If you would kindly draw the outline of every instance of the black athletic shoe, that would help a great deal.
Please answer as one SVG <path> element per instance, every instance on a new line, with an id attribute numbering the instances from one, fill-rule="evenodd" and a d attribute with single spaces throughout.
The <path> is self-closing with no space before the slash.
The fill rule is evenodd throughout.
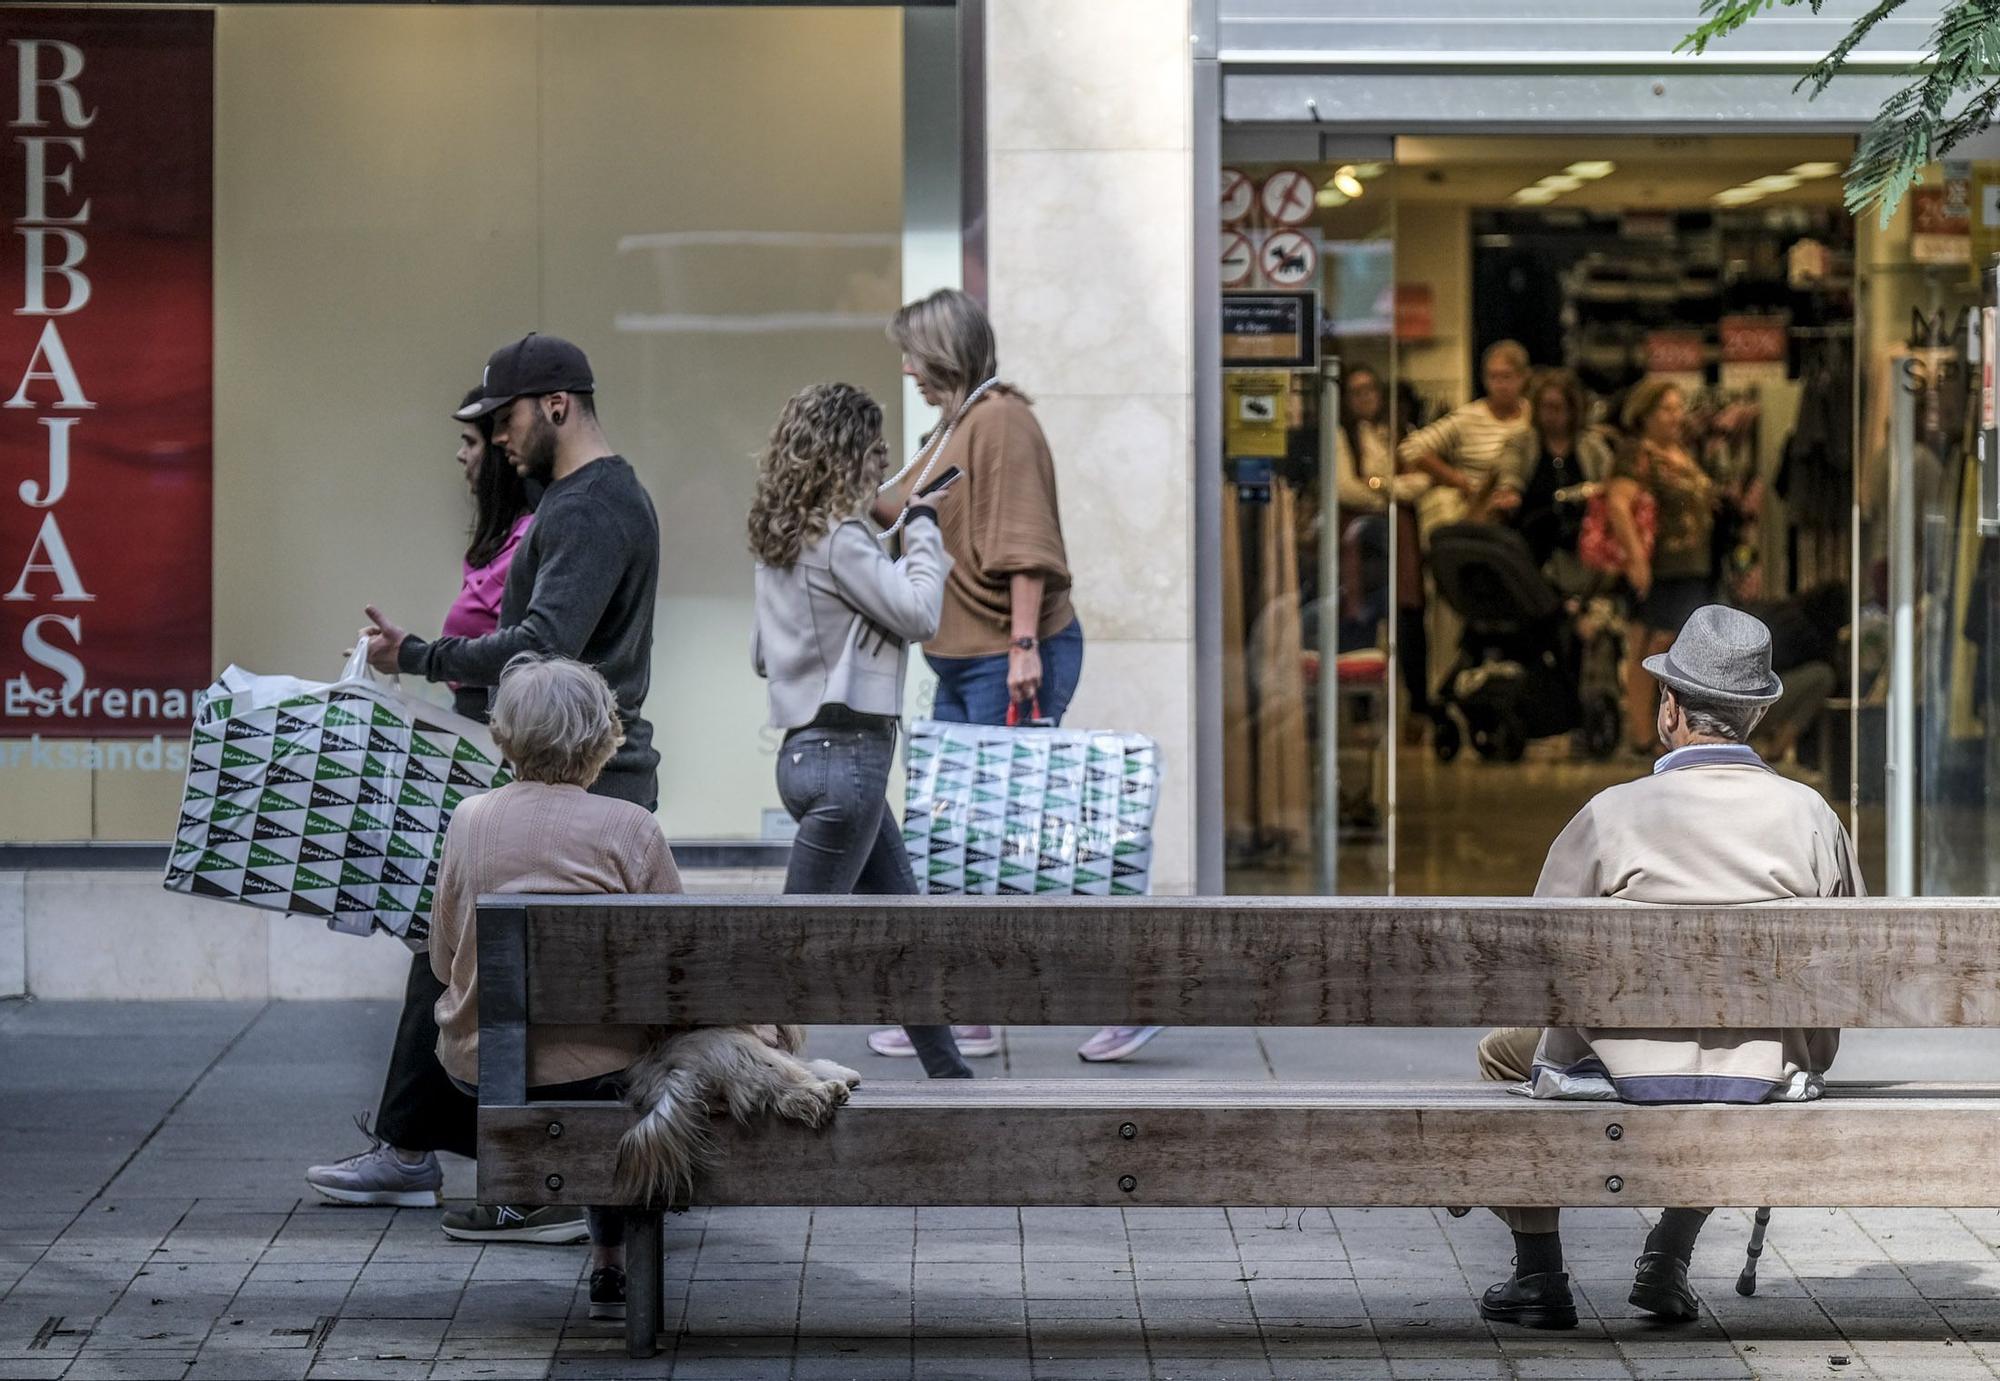
<path id="1" fill-rule="evenodd" d="M 1480 1302 L 1479 1312 L 1485 1319 L 1535 1329 L 1564 1330 L 1577 1328 L 1578 1318 L 1567 1274 L 1562 1271 L 1512 1278 L 1488 1288 Z"/>
<path id="2" fill-rule="evenodd" d="M 626 1279 L 624 1271 L 617 1267 L 603 1267 L 591 1272 L 589 1317 L 600 1320 L 623 1320 L 626 1315 Z"/>
<path id="3" fill-rule="evenodd" d="M 1668 1321 L 1681 1322 L 1693 1321 L 1699 1317 L 1699 1300 L 1687 1280 L 1687 1264 L 1669 1252 L 1646 1252 L 1635 1261 L 1637 1274 L 1628 1300 L 1632 1305 Z"/>

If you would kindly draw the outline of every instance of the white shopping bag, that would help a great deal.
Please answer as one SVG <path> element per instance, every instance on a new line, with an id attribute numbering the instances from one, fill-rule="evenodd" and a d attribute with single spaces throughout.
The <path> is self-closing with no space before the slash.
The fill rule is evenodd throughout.
<path id="1" fill-rule="evenodd" d="M 1149 892 L 1154 822 L 1160 775 L 1157 747 L 1149 737 L 1135 733 L 1047 728 L 1013 728 L 918 720 L 909 728 L 904 839 L 920 891 L 980 895 L 1139 895 Z"/>
<path id="2" fill-rule="evenodd" d="M 365 934 L 379 927 L 419 945 L 427 934 L 438 860 L 451 813 L 462 800 L 510 779 L 484 726 L 401 692 L 394 678 L 382 678 L 367 666 L 365 638 L 333 684 L 251 673 L 233 665 L 197 699 L 181 813 L 164 883 L 168 889 L 325 919 L 333 929 Z"/>

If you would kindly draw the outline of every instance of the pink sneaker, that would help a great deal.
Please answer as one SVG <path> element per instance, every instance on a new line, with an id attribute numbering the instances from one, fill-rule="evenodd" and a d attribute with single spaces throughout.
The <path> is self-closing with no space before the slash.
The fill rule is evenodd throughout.
<path id="1" fill-rule="evenodd" d="M 1164 1030 L 1163 1026 L 1108 1026 L 1099 1030 L 1078 1049 L 1079 1058 L 1087 1062 L 1111 1062 L 1121 1060 L 1133 1054 Z"/>
<path id="2" fill-rule="evenodd" d="M 965 1057 L 985 1057 L 997 1055 L 1001 1041 L 991 1026 L 953 1026 L 953 1034 L 960 1054 Z M 868 1038 L 869 1048 L 877 1055 L 894 1058 L 913 1058 L 916 1052 L 904 1028 L 898 1026 L 875 1031 Z"/>

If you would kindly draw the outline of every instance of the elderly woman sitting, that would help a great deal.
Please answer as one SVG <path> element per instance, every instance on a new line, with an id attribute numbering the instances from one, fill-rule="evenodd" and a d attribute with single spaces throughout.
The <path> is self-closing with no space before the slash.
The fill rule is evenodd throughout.
<path id="1" fill-rule="evenodd" d="M 653 816 L 639 806 L 586 792 L 623 740 L 612 691 L 597 670 L 574 661 L 523 654 L 508 664 L 491 705 L 491 733 L 517 780 L 462 804 L 450 820 L 437 881 L 429 951 L 434 973 L 447 988 L 436 1004 L 439 1061 L 457 1085 L 476 1095 L 479 1035 L 476 900 L 482 893 L 677 893 L 682 888 L 672 855 Z M 619 1077 L 648 1047 L 645 1027 L 540 1025 L 528 1032 L 528 1079 L 531 1096 L 540 1099 L 617 1098 L 624 1091 Z M 590 1310 L 592 1318 L 624 1317 L 623 1212 L 592 1208 L 587 1215 L 592 1251 Z"/>

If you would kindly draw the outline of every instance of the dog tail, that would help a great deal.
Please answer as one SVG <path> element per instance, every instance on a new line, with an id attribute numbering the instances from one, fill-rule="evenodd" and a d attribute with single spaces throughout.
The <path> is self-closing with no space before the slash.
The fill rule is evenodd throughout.
<path id="1" fill-rule="evenodd" d="M 654 1046 L 633 1066 L 628 1102 L 642 1115 L 620 1140 L 616 1160 L 615 1191 L 622 1202 L 669 1203 L 682 1192 L 691 1192 L 696 1175 L 710 1168 L 714 1157 L 707 1102 L 697 1076 L 687 1068 L 668 1063 L 664 1042 Z"/>

